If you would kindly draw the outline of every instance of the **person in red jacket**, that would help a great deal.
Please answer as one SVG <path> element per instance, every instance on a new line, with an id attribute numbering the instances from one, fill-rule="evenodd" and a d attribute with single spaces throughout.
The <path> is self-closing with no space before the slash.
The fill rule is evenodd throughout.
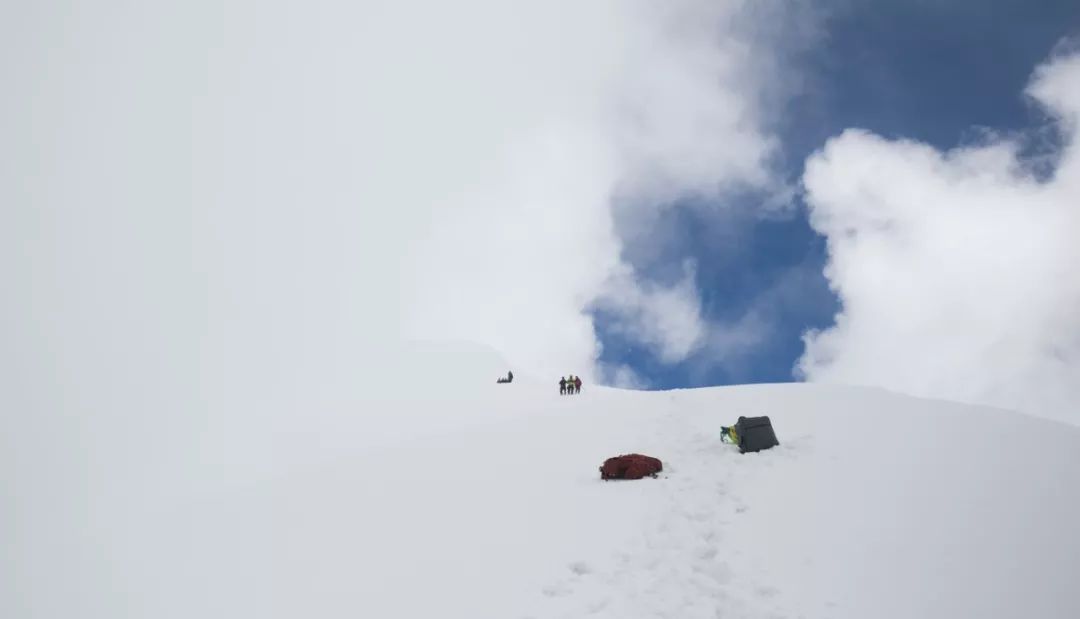
<path id="1" fill-rule="evenodd" d="M 580 376 L 575 376 L 574 379 L 574 385 L 575 393 L 580 393 L 582 382 L 580 378 Z"/>

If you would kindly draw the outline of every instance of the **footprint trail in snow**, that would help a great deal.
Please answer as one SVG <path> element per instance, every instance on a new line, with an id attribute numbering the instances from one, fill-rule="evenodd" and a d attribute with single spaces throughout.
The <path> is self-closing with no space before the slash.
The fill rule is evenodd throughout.
<path id="1" fill-rule="evenodd" d="M 765 610 L 782 596 L 776 587 L 746 581 L 738 575 L 738 556 L 732 556 L 727 528 L 735 518 L 748 517 L 748 506 L 728 492 L 730 476 L 738 474 L 738 467 L 733 465 L 739 455 L 731 445 L 720 444 L 718 431 L 714 436 L 690 427 L 675 414 L 668 414 L 652 428 L 654 434 L 642 443 L 662 446 L 665 471 L 656 479 L 611 483 L 660 484 L 659 500 L 662 504 L 637 536 L 628 540 L 624 548 L 613 556 L 584 558 L 568 563 L 565 575 L 542 587 L 542 598 L 534 611 L 524 616 L 533 619 L 555 619 L 585 617 L 633 618 L 646 617 L 688 619 L 730 617 L 780 618 L 789 616 L 778 609 Z"/>

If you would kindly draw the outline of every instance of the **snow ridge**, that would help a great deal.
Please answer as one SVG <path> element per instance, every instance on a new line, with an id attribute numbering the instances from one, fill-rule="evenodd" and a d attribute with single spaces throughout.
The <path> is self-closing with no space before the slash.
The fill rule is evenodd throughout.
<path id="1" fill-rule="evenodd" d="M 69 500 L 44 506 L 31 494 L 18 494 L 18 540 L 7 556 L 17 578 L 0 579 L 0 616 L 17 619 L 241 617 L 437 617 L 451 619 L 667 618 L 844 619 L 1080 617 L 1074 578 L 1080 571 L 1080 428 L 1008 412 L 905 397 L 878 390 L 815 385 L 765 385 L 666 392 L 631 392 L 588 385 L 576 397 L 559 397 L 556 382 L 531 378 L 497 386 L 499 360 L 480 352 L 471 356 L 482 372 L 456 365 L 443 378 L 464 387 L 443 395 L 419 382 L 366 393 L 356 401 L 256 417 L 241 435 L 245 466 L 214 470 L 201 455 L 212 436 L 174 449 L 193 458 L 181 484 L 164 484 L 151 461 L 124 482 L 67 476 L 47 495 Z M 720 440 L 720 427 L 745 416 L 770 415 L 782 445 L 760 453 L 744 455 Z M 660 457 L 665 470 L 656 480 L 601 482 L 598 469 L 606 457 L 633 452 Z M 124 437 L 103 437 L 96 450 L 119 448 Z M 386 367 L 432 368 L 403 358 Z M 30 476 L 15 490 L 34 489 Z"/>

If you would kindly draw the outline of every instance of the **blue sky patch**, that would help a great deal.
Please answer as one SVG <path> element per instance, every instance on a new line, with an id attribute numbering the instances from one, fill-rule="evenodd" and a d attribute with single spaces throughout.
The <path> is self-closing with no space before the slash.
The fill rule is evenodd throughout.
<path id="1" fill-rule="evenodd" d="M 920 140 L 942 149 L 985 139 L 987 132 L 1008 133 L 1035 128 L 1024 148 L 1035 170 L 1048 170 L 1053 165 L 1041 156 L 1055 151 L 1055 132 L 1038 130 L 1046 118 L 1021 94 L 1035 66 L 1047 59 L 1063 40 L 1080 32 L 1080 2 L 1052 0 L 1035 3 L 1012 0 L 954 2 L 849 2 L 822 8 L 820 40 L 793 59 L 803 84 L 774 128 L 782 141 L 782 175 L 797 185 L 806 158 L 847 127 L 864 128 L 886 137 Z M 757 217 L 753 196 L 737 196 L 722 204 L 679 203 L 665 208 L 648 238 L 625 234 L 625 258 L 645 280 L 668 284 L 680 276 L 683 262 L 692 259 L 704 319 L 722 337 L 714 337 L 683 362 L 668 365 L 620 330 L 614 318 L 599 312 L 595 316 L 603 363 L 628 366 L 649 380 L 648 387 L 660 389 L 724 384 L 791 381 L 793 366 L 804 351 L 801 336 L 806 330 L 830 326 L 839 306 L 821 271 L 826 261 L 824 240 L 808 226 L 806 207 L 797 196 L 795 207 L 786 217 Z M 749 333 L 749 342 L 722 338 L 731 329 Z"/>

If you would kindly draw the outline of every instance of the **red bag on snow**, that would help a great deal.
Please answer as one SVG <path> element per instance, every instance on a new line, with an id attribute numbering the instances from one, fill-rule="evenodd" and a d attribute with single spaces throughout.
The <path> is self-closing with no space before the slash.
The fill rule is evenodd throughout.
<path id="1" fill-rule="evenodd" d="M 639 454 L 628 454 L 607 459 L 600 468 L 601 478 L 605 480 L 614 479 L 640 479 L 646 476 L 653 476 L 662 471 L 662 462 L 656 458 Z"/>

